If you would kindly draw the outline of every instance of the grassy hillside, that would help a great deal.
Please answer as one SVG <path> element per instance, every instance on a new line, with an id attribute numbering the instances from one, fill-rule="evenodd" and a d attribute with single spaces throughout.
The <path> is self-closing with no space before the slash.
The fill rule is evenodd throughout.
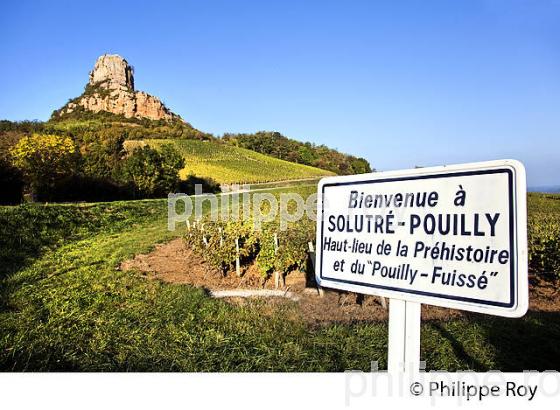
<path id="1" fill-rule="evenodd" d="M 360 174 L 372 172 L 371 166 L 366 159 L 343 153 L 323 145 L 318 145 L 308 142 L 303 142 L 289 138 L 276 131 L 260 131 L 252 134 L 237 134 L 227 133 L 223 135 L 223 141 L 235 146 L 249 149 L 272 157 L 315 167 L 332 171 L 340 175 L 345 175 Z"/>
<path id="2" fill-rule="evenodd" d="M 0 259 L 0 370 L 161 371 L 340 371 L 351 369 L 370 370 L 371 360 L 379 360 L 381 368 L 386 368 L 387 342 L 387 324 L 382 322 L 310 326 L 300 319 L 291 307 L 272 309 L 265 301 L 236 306 L 209 297 L 201 290 L 189 286 L 168 284 L 146 279 L 136 272 L 115 270 L 120 262 L 180 233 L 167 231 L 165 199 L 92 204 L 0 207 L 0 249 L 6 250 Z M 560 319 L 557 312 L 532 312 L 516 320 L 474 314 L 446 321 L 426 321 L 422 323 L 421 359 L 427 361 L 428 369 L 461 369 L 517 371 L 524 369 L 558 369 L 560 365 Z M 545 209 L 556 198 L 530 195 L 529 212 Z M 300 187 L 296 190 L 302 194 L 314 192 L 315 187 Z M 16 268 L 14 257 L 10 251 L 18 251 Z"/>
<path id="3" fill-rule="evenodd" d="M 266 182 L 317 177 L 335 174 L 331 172 L 304 165 L 292 163 L 264 155 L 250 150 L 216 142 L 189 140 L 161 140 L 150 139 L 141 141 L 125 141 L 126 150 L 130 150 L 142 144 L 148 144 L 155 147 L 165 144 L 173 144 L 178 151 L 184 156 L 187 165 L 181 172 L 181 177 L 184 178 L 191 173 L 201 177 L 211 177 L 220 183 L 247 183 Z"/>

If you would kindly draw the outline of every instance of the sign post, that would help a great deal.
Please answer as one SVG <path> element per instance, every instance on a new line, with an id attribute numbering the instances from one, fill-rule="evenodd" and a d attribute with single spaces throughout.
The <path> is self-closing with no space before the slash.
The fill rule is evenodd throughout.
<path id="1" fill-rule="evenodd" d="M 390 298 L 388 369 L 391 373 L 417 372 L 419 368 L 421 303 L 508 317 L 524 316 L 528 306 L 526 208 L 526 179 L 524 166 L 514 159 L 488 162 L 409 170 L 324 178 L 319 183 L 317 221 L 316 278 L 320 286 Z"/>
<path id="2" fill-rule="evenodd" d="M 417 302 L 412 302 L 393 298 L 390 300 L 389 311 L 388 363 L 388 370 L 391 374 L 406 373 L 413 373 L 418 371 L 420 363 L 420 344 L 421 304 Z"/>

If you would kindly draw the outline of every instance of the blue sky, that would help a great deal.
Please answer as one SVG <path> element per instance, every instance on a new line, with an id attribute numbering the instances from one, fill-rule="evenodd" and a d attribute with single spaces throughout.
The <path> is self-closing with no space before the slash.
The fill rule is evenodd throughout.
<path id="1" fill-rule="evenodd" d="M 560 184 L 560 1 L 477 0 L 460 1 L 283 1 L 90 2 L 68 1 L 31 2 L 20 1 L 0 6 L 0 118 L 47 120 L 51 112 L 82 91 L 96 58 L 103 53 L 121 53 L 135 68 L 135 87 L 158 96 L 173 110 L 201 130 L 214 133 L 275 130 L 296 139 L 320 143 L 367 158 L 376 169 L 385 170 L 513 157 L 526 163 L 529 186 Z"/>

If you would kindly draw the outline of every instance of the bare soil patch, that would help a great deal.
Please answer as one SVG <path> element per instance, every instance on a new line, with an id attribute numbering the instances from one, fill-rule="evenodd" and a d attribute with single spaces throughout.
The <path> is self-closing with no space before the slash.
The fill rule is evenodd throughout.
<path id="1" fill-rule="evenodd" d="M 150 254 L 140 254 L 120 265 L 121 270 L 137 270 L 150 279 L 159 280 L 169 283 L 187 284 L 211 290 L 252 289 L 275 289 L 273 278 L 263 280 L 256 266 L 250 265 L 240 277 L 232 271 L 225 276 L 210 266 L 198 255 L 186 246 L 180 237 L 165 244 L 159 244 Z M 294 305 L 302 318 L 309 323 L 316 324 L 338 322 L 343 323 L 381 321 L 388 320 L 387 311 L 382 306 L 378 297 L 331 290 L 322 290 L 321 294 L 312 284 L 312 279 L 306 277 L 306 272 L 294 271 L 286 276 L 284 289 L 299 295 L 297 302 L 281 298 L 267 298 L 265 306 L 268 312 L 285 307 L 288 303 Z M 557 284 L 534 278 L 530 280 L 530 311 L 560 311 L 560 292 Z M 422 320 L 445 320 L 464 316 L 463 311 L 422 305 Z M 228 298 L 231 303 L 239 304 L 254 303 L 243 298 Z"/>

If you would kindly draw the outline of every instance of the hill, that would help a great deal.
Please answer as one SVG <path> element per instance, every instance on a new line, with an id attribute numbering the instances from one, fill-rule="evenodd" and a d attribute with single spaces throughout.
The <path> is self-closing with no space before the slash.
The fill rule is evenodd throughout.
<path id="1" fill-rule="evenodd" d="M 232 145 L 249 149 L 270 156 L 288 161 L 311 166 L 331 171 L 340 175 L 346 175 L 367 173 L 372 172 L 372 168 L 366 159 L 343 153 L 325 146 L 311 143 L 298 141 L 287 137 L 278 132 L 262 131 L 252 134 L 234 134 L 230 133 L 224 134 L 223 140 Z"/>
<path id="2" fill-rule="evenodd" d="M 192 139 L 215 140 L 212 135 L 199 131 L 165 106 L 159 98 L 135 89 L 134 69 L 122 56 L 105 54 L 98 58 L 89 76 L 89 80 L 82 95 L 70 100 L 61 108 L 54 111 L 49 122 L 56 123 L 58 127 L 75 135 L 97 128 L 96 132 L 109 128 L 120 128 L 127 127 L 125 139 L 131 140 L 140 139 Z M 277 132 L 260 131 L 254 134 L 224 134 L 221 140 L 230 145 L 248 149 L 282 160 L 328 170 L 338 174 L 354 174 L 371 172 L 371 167 L 367 160 L 339 152 L 326 146 L 297 141 L 286 137 Z M 236 177 L 244 177 L 247 172 L 243 171 Z M 290 179 L 287 174 L 283 179 Z"/>
<path id="3" fill-rule="evenodd" d="M 148 140 L 131 140 L 125 142 L 125 149 L 129 152 L 135 148 L 147 144 L 156 148 L 166 144 L 171 144 L 181 153 L 185 160 L 186 166 L 181 172 L 181 178 L 185 179 L 190 174 L 202 177 L 210 177 L 221 184 L 269 182 L 283 180 L 309 178 L 331 175 L 335 173 L 310 166 L 289 162 L 258 153 L 248 149 L 232 146 L 216 141 L 176 140 L 146 139 Z"/>
<path id="4" fill-rule="evenodd" d="M 125 59 L 118 55 L 111 55 L 105 54 L 98 58 L 93 69 L 90 73 L 89 80 L 82 95 L 69 101 L 65 106 L 53 113 L 53 119 L 59 119 L 79 111 L 101 112 L 102 111 L 124 116 L 126 118 L 145 118 L 153 120 L 182 121 L 180 117 L 167 108 L 159 98 L 141 91 L 136 91 L 134 85 L 134 70 Z"/>
<path id="5" fill-rule="evenodd" d="M 224 134 L 221 138 L 197 129 L 167 107 L 158 97 L 136 90 L 133 67 L 121 56 L 104 54 L 97 59 L 83 93 L 55 111 L 47 122 L 32 121 L 14 122 L 0 119 L 0 187 L 4 194 L 0 204 L 18 204 L 25 197 L 40 201 L 98 201 L 161 196 L 165 192 L 183 186 L 184 192 L 191 192 L 195 181 L 204 181 L 210 191 L 219 189 L 218 184 L 291 182 L 336 174 L 346 175 L 371 172 L 372 168 L 365 159 L 342 153 L 328 147 L 290 139 L 277 132 L 260 131 L 254 134 Z M 176 152 L 157 152 L 149 147 L 157 148 L 164 144 L 174 145 Z M 145 149 L 128 156 L 134 146 L 147 145 Z M 187 164 L 178 177 L 176 170 L 183 167 L 181 155 Z M 15 147 L 21 158 L 15 162 Z M 60 169 L 51 165 L 57 161 L 60 165 Z M 39 164 L 50 163 L 43 170 Z M 68 158 L 60 159 L 65 154 Z"/>

